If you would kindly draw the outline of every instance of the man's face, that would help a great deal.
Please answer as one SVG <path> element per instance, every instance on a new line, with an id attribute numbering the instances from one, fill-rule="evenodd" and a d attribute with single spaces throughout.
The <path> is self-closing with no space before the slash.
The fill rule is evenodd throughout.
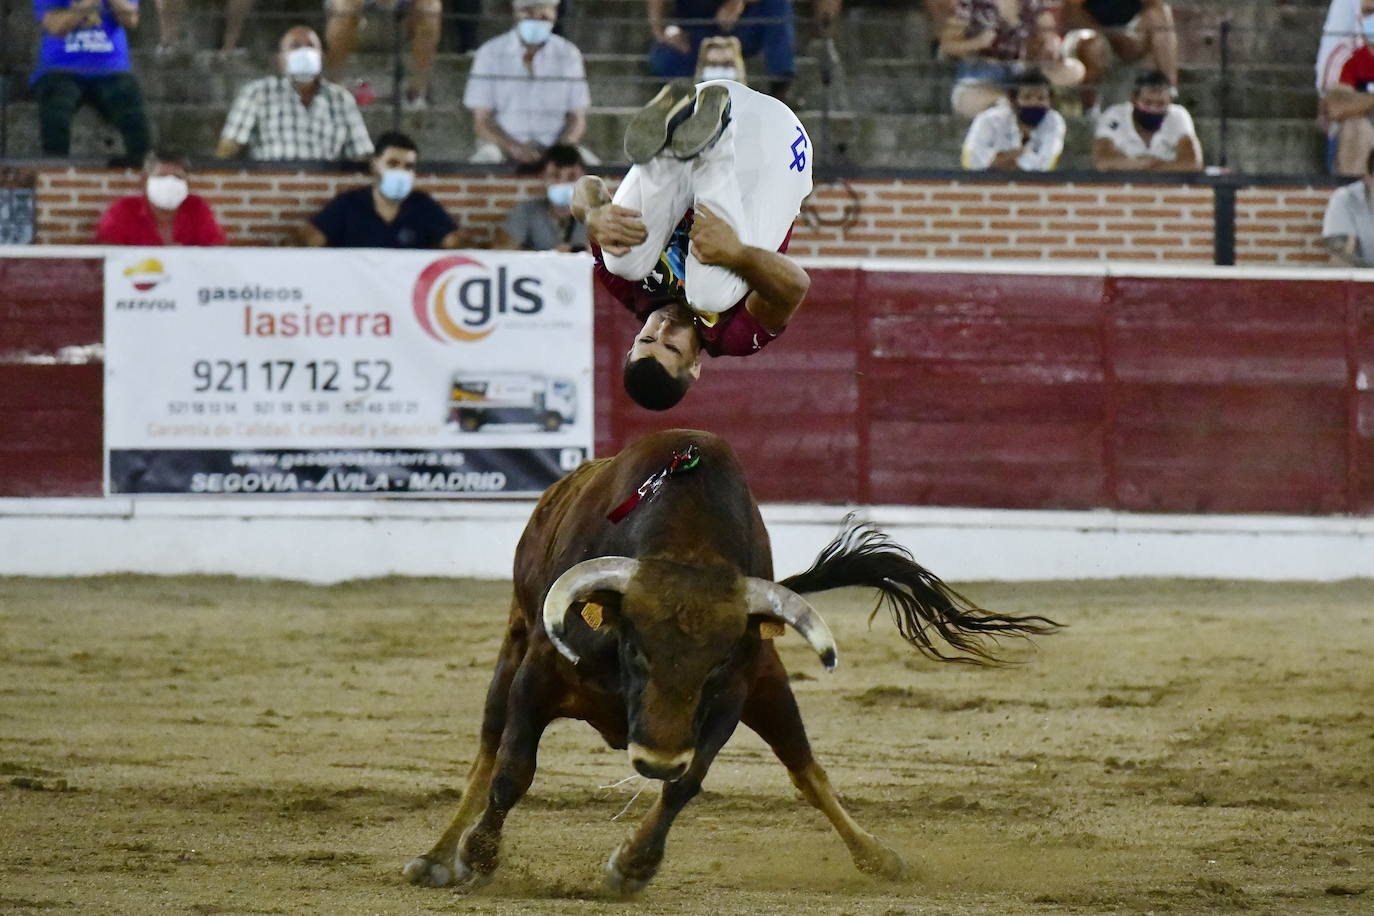
<path id="1" fill-rule="evenodd" d="M 584 168 L 579 164 L 559 166 L 553 163 L 548 163 L 541 174 L 541 180 L 546 188 L 557 184 L 574 183 L 584 175 Z"/>
<path id="2" fill-rule="evenodd" d="M 1374 0 L 1361 0 L 1361 15 L 1364 16 L 1374 14 Z"/>
<path id="3" fill-rule="evenodd" d="M 1133 104 L 1142 111 L 1160 114 L 1166 113 L 1171 102 L 1169 89 L 1160 87 L 1148 87 L 1138 90 L 1133 97 Z"/>
<path id="4" fill-rule="evenodd" d="M 290 29 L 284 34 L 279 47 L 280 54 L 284 58 L 286 54 L 295 49 L 304 47 L 322 50 L 322 44 L 320 38 L 312 29 L 302 26 L 298 26 Z"/>
<path id="5" fill-rule="evenodd" d="M 170 163 L 158 162 L 149 174 L 149 177 L 153 177 L 174 176 L 182 179 L 183 181 L 188 180 L 188 173 L 186 169 L 178 163 Z"/>
<path id="6" fill-rule="evenodd" d="M 409 171 L 412 175 L 416 172 L 417 151 L 388 146 L 377 153 L 372 160 L 371 166 L 375 182 L 379 181 L 383 172 L 390 170 L 398 170 Z"/>
<path id="7" fill-rule="evenodd" d="M 1018 89 L 1015 98 L 1015 104 L 1018 109 L 1027 107 L 1036 108 L 1049 108 L 1051 104 L 1050 92 L 1048 88 L 1035 86 Z"/>
<path id="8" fill-rule="evenodd" d="M 670 305 L 659 309 L 649 315 L 628 354 L 631 361 L 636 361 L 646 356 L 654 356 L 668 373 L 677 376 L 686 370 L 694 380 L 699 377 L 701 366 L 700 344 L 691 319 L 683 313 L 679 306 Z"/>
<path id="9" fill-rule="evenodd" d="M 528 19 L 543 20 L 552 23 L 557 20 L 557 4 L 551 4 L 532 7 L 527 7 L 515 10 L 516 19 Z"/>

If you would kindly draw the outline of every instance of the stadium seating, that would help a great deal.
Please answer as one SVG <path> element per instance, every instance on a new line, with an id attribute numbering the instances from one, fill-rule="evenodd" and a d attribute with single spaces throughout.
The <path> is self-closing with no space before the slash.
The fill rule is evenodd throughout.
<path id="1" fill-rule="evenodd" d="M 1255 173 L 1304 174 L 1321 171 L 1323 138 L 1314 128 L 1315 104 L 1311 70 L 1327 0 L 1175 0 L 1183 61 L 1182 100 L 1195 115 L 1209 164 L 1217 162 L 1223 110 L 1227 117 L 1228 163 L 1233 170 Z M 834 163 L 883 168 L 956 168 L 963 123 L 948 112 L 953 67 L 931 57 L 931 38 L 917 4 L 892 0 L 849 0 L 836 36 L 841 62 L 831 86 L 822 86 L 816 45 L 809 43 L 810 0 L 798 0 L 800 66 L 793 100 L 814 135 L 820 132 L 823 108 L 829 107 Z M 143 26 L 135 36 L 136 65 L 160 138 L 204 156 L 213 146 L 236 87 L 266 72 L 276 37 L 290 21 L 323 24 L 318 0 L 260 2 L 246 29 L 247 54 L 223 62 L 210 51 L 220 42 L 222 3 L 190 0 L 188 18 L 197 52 L 187 57 L 165 59 L 154 54 L 156 10 L 148 1 Z M 568 34 L 586 54 L 593 103 L 586 142 L 592 149 L 615 159 L 625 118 L 656 87 L 643 62 L 648 39 L 643 0 L 579 0 Z M 403 118 L 431 160 L 463 161 L 471 148 L 471 123 L 460 101 L 472 55 L 456 53 L 450 26 L 443 42 L 428 111 Z M 9 156 L 32 157 L 38 149 L 34 103 L 21 91 L 33 58 L 37 32 L 29 4 L 11 2 L 0 32 L 0 51 L 20 92 L 9 106 Z M 351 77 L 367 79 L 380 99 L 364 111 L 373 132 L 391 125 L 392 31 L 387 16 L 372 12 L 351 65 Z M 81 112 L 75 133 L 74 156 L 103 157 L 117 150 L 117 137 L 88 111 Z M 1092 127 L 1087 118 L 1070 116 L 1070 138 L 1062 168 L 1086 168 Z M 507 5 L 499 0 L 485 0 L 481 35 L 484 39 L 508 27 Z M 1229 17 L 1230 86 L 1223 108 L 1219 61 L 1219 24 Z M 1110 99 L 1125 95 L 1124 71 L 1108 86 Z"/>

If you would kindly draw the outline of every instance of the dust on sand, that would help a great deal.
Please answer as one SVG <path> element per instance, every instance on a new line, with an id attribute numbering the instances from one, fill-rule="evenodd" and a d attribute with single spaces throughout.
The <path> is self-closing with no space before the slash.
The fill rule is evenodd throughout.
<path id="1" fill-rule="evenodd" d="M 1044 614 L 1071 625 L 1009 669 L 976 669 L 921 660 L 883 619 L 868 627 L 869 596 L 849 590 L 816 597 L 841 646 L 841 669 L 829 677 L 795 635 L 780 642 L 819 758 L 858 820 L 908 857 L 917 875 L 899 885 L 861 876 L 821 816 L 799 799 L 765 745 L 743 728 L 720 755 L 701 794 L 677 821 L 660 876 L 631 908 L 650 913 L 956 914 L 1150 912 L 1374 913 L 1374 585 L 1366 581 L 1326 585 L 1139 581 L 1135 582 L 965 585 L 961 590 L 997 611 Z M 460 580 L 380 580 L 329 587 L 211 578 L 105 577 L 69 580 L 0 579 L 0 913 L 625 913 L 599 892 L 603 862 L 651 800 L 645 791 L 617 821 L 635 786 L 601 789 L 629 775 L 628 762 L 581 723 L 557 723 L 544 739 L 535 787 L 510 818 L 499 877 L 470 899 L 403 883 L 400 866 L 430 846 L 455 807 L 509 600 L 507 584 Z"/>

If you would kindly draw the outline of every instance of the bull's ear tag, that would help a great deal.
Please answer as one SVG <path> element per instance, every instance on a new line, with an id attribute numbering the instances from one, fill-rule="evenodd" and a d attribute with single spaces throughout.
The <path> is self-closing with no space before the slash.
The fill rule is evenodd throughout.
<path id="1" fill-rule="evenodd" d="M 586 602 L 581 611 L 581 616 L 585 623 L 591 628 L 595 630 L 600 628 L 603 622 L 604 616 L 604 607 L 598 603 L 592 602 Z"/>
<path id="2" fill-rule="evenodd" d="M 775 621 L 762 621 L 759 626 L 759 634 L 761 639 L 769 640 L 782 637 L 786 631 L 785 624 Z"/>

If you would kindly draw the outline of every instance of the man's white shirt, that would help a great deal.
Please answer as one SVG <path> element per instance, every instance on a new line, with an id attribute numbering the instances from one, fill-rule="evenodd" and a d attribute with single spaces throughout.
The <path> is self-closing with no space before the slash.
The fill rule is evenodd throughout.
<path id="1" fill-rule="evenodd" d="M 467 109 L 491 109 L 500 128 L 519 142 L 533 142 L 546 146 L 554 144 L 563 130 L 568 112 L 587 109 L 591 103 L 582 54 L 573 43 L 557 35 L 551 35 L 533 56 L 530 69 L 523 63 L 524 47 L 516 29 L 490 39 L 478 48 L 462 101 Z"/>
<path id="2" fill-rule="evenodd" d="M 1132 157 L 1146 156 L 1167 161 L 1176 160 L 1178 145 L 1185 136 L 1191 138 L 1196 146 L 1200 147 L 1191 116 L 1185 108 L 1176 104 L 1169 105 L 1160 128 L 1152 135 L 1148 146 L 1133 123 L 1133 103 L 1125 102 L 1110 107 L 1103 111 L 1097 123 L 1096 139 L 1109 139 L 1122 155 Z"/>
<path id="3" fill-rule="evenodd" d="M 1057 111 L 1051 109 L 1023 142 L 1019 121 L 1016 113 L 1007 102 L 1001 102 L 975 116 L 965 139 L 962 150 L 963 167 L 970 170 L 987 170 L 998 153 L 1019 149 L 1023 149 L 1017 160 L 1017 167 L 1024 171 L 1049 171 L 1055 168 L 1063 150 L 1066 132 L 1065 120 Z"/>

